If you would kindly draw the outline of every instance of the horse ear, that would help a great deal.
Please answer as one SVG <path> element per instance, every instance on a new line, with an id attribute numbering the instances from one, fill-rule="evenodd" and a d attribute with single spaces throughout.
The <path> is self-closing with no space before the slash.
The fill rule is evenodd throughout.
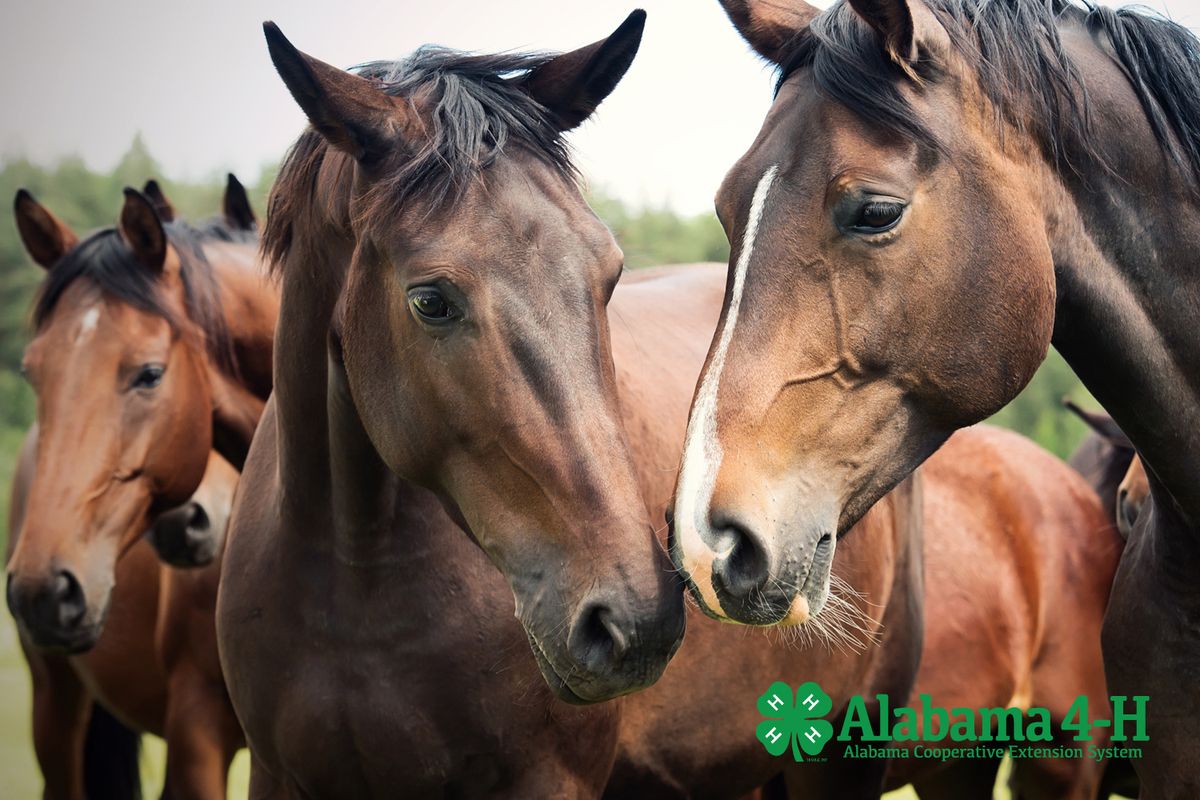
<path id="1" fill-rule="evenodd" d="M 167 241 L 162 221 L 151 200 L 133 188 L 124 188 L 125 201 L 118 225 L 119 234 L 125 242 L 133 251 L 140 262 L 155 272 L 161 271 L 166 259 Z"/>
<path id="2" fill-rule="evenodd" d="M 525 90 L 538 102 L 552 112 L 560 130 L 565 131 L 575 128 L 591 115 L 599 105 L 615 88 L 630 66 L 639 48 L 646 17 L 645 11 L 639 9 L 632 12 L 626 19 L 609 37 L 579 49 L 557 56 L 531 72 L 525 79 Z"/>
<path id="3" fill-rule="evenodd" d="M 370 161 L 385 155 L 397 145 L 399 134 L 413 123 L 408 105 L 384 93 L 371 82 L 314 58 L 296 49 L 274 23 L 267 21 L 263 26 L 271 58 L 281 78 L 316 130 L 332 145 L 360 161 Z"/>
<path id="4" fill-rule="evenodd" d="M 913 66 L 919 58 L 919 50 L 922 45 L 928 50 L 938 52 L 945 50 L 949 42 L 948 35 L 931 11 L 919 0 L 849 0 L 850 6 L 878 35 L 886 55 L 913 79 L 918 79 Z"/>
<path id="5" fill-rule="evenodd" d="M 1070 399 L 1064 397 L 1062 401 L 1063 405 L 1077 416 L 1091 429 L 1115 447 L 1132 451 L 1134 447 L 1128 437 L 1112 418 L 1106 413 L 1085 410 Z"/>
<path id="6" fill-rule="evenodd" d="M 244 187 L 234 174 L 230 173 L 227 176 L 227 184 L 223 198 L 223 215 L 228 225 L 235 230 L 248 231 L 253 231 L 257 229 L 257 222 L 246 191 Z"/>
<path id="7" fill-rule="evenodd" d="M 807 28 L 813 19 L 821 13 L 820 9 L 801 0 L 721 0 L 721 4 L 735 27 L 746 41 L 757 53 L 778 66 L 786 61 L 793 42 L 800 32 Z"/>
<path id="8" fill-rule="evenodd" d="M 71 229 L 37 201 L 27 190 L 19 189 L 14 200 L 14 214 L 19 233 L 25 248 L 34 261 L 48 270 L 78 242 L 78 238 Z"/>
<path id="9" fill-rule="evenodd" d="M 151 202 L 162 221 L 167 223 L 174 222 L 176 218 L 176 212 L 172 204 L 163 192 L 157 181 L 152 178 L 147 181 L 143 188 L 142 192 Z"/>

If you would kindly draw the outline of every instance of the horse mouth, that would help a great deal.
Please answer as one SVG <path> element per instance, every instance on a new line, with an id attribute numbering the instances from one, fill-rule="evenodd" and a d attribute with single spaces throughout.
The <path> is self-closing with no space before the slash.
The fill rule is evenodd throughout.
<path id="1" fill-rule="evenodd" d="M 585 698 L 575 692 L 554 666 L 532 634 L 526 631 L 527 638 L 545 682 L 559 699 L 573 705 L 589 705 L 599 701 Z"/>
<path id="2" fill-rule="evenodd" d="M 808 567 L 804 583 L 798 589 L 787 614 L 779 623 L 785 625 L 803 625 L 823 610 L 829 595 L 829 585 L 836 542 L 835 537 L 830 533 L 826 533 L 818 540 Z"/>
<path id="3" fill-rule="evenodd" d="M 100 637 L 102 626 L 89 626 L 68 631 L 49 631 L 32 629 L 20 623 L 20 630 L 26 640 L 38 650 L 45 653 L 63 655 L 79 655 L 87 652 L 94 648 Z"/>

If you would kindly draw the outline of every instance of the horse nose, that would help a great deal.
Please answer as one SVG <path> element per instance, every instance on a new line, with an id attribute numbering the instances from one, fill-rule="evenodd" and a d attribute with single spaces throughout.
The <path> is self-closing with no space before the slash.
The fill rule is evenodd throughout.
<path id="1" fill-rule="evenodd" d="M 773 573 L 772 543 L 762 532 L 732 513 L 714 509 L 710 516 L 715 535 L 714 550 L 717 555 L 712 566 L 713 587 L 725 611 L 734 619 L 759 624 L 770 624 L 778 621 L 787 615 L 793 596 L 784 590 L 785 581 L 778 579 Z"/>
<path id="2" fill-rule="evenodd" d="M 618 670 L 629 649 L 633 634 L 632 626 L 626 616 L 606 602 L 591 600 L 581 606 L 572 624 L 568 639 L 569 652 L 575 662 L 589 672 L 598 675 L 610 674 Z"/>
<path id="3" fill-rule="evenodd" d="M 7 589 L 7 599 L 10 611 L 18 618 L 38 641 L 55 642 L 77 631 L 84 619 L 87 609 L 84 593 L 80 582 L 71 571 L 63 569 L 52 574 L 48 580 L 33 582 L 17 581 L 12 573 L 8 574 Z"/>
<path id="4" fill-rule="evenodd" d="M 203 566 L 212 562 L 218 548 L 209 516 L 202 505 L 193 501 L 157 516 L 148 533 L 148 538 L 162 561 L 174 566 L 183 567 Z"/>

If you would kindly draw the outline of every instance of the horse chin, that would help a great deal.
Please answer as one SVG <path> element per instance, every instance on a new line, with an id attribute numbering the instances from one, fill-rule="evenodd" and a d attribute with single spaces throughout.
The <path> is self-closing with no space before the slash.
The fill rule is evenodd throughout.
<path id="1" fill-rule="evenodd" d="M 802 581 L 775 576 L 771 581 L 776 584 L 799 584 L 799 588 L 787 604 L 768 602 L 765 596 L 761 602 L 730 603 L 730 609 L 723 602 L 720 608 L 711 608 L 691 575 L 679 566 L 679 573 L 703 613 L 718 621 L 757 627 L 771 627 L 776 625 L 788 627 L 803 625 L 820 613 L 829 601 L 829 589 L 833 574 L 833 560 L 838 540 L 835 536 L 825 535 L 818 542 Z"/>
<path id="2" fill-rule="evenodd" d="M 774 624 L 787 627 L 794 627 L 806 624 L 824 609 L 829 599 L 834 546 L 816 553 L 804 584 L 794 597 L 785 615 Z"/>
<path id="3" fill-rule="evenodd" d="M 57 631 L 33 630 L 21 625 L 20 629 L 25 639 L 38 650 L 45 653 L 63 655 L 80 655 L 93 649 L 98 642 L 103 630 L 103 622 L 97 624 L 81 626 L 68 631 Z"/>
<path id="4" fill-rule="evenodd" d="M 558 699 L 573 705 L 587 705 L 602 701 L 588 699 L 577 694 L 559 674 L 545 654 L 535 638 L 526 631 L 530 646 L 540 670 L 546 683 Z"/>

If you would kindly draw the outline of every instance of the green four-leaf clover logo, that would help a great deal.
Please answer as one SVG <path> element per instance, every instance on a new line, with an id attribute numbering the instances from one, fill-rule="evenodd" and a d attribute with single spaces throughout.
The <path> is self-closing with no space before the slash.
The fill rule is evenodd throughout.
<path id="1" fill-rule="evenodd" d="M 757 701 L 757 709 L 766 719 L 757 726 L 756 736 L 772 756 L 781 756 L 790 746 L 796 762 L 804 761 L 801 751 L 815 757 L 833 737 L 832 724 L 823 718 L 832 708 L 832 701 L 815 682 L 807 682 L 798 687 L 794 695 L 788 683 L 774 682 Z"/>

